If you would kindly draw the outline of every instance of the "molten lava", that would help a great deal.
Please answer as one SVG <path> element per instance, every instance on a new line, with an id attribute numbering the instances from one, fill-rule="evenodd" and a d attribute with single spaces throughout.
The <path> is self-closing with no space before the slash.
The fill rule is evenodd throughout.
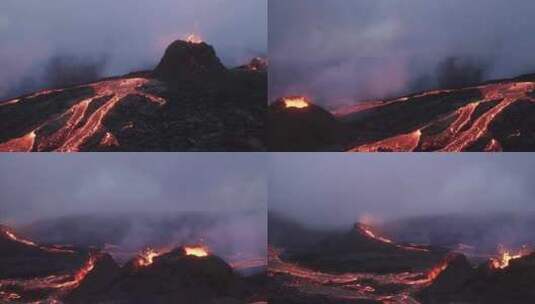
<path id="1" fill-rule="evenodd" d="M 199 44 L 203 43 L 203 41 L 199 36 L 194 34 L 191 34 L 187 36 L 185 40 L 186 40 L 186 42 L 193 44 Z"/>
<path id="2" fill-rule="evenodd" d="M 209 255 L 208 251 L 205 247 L 199 246 L 186 246 L 188 247 L 184 247 L 184 248 L 186 255 L 194 256 L 199 257 L 205 257 Z"/>
<path id="3" fill-rule="evenodd" d="M 358 300 L 373 300 L 383 303 L 419 303 L 416 299 L 412 298 L 411 294 L 429 284 L 427 280 L 419 279 L 425 274 L 421 273 L 409 273 L 409 272 L 389 274 L 359 273 L 351 273 L 337 274 L 325 273 L 281 260 L 280 255 L 281 250 L 270 247 L 268 248 L 269 256 L 268 272 L 269 276 L 288 276 L 292 277 L 284 284 L 291 288 L 297 289 L 301 292 L 307 294 L 309 293 L 322 295 L 335 298 Z M 393 295 L 385 295 L 369 284 L 374 281 L 376 285 L 383 286 L 389 286 L 396 285 L 405 287 L 400 289 Z"/>
<path id="4" fill-rule="evenodd" d="M 389 244 L 401 249 L 415 251 L 429 252 L 429 250 L 425 248 L 417 247 L 417 245 L 411 246 L 396 244 L 391 240 L 382 236 L 379 235 L 371 230 L 371 228 L 367 226 L 362 224 L 358 224 L 358 229 L 365 235 L 370 238 L 378 241 L 384 243 Z"/>
<path id="5" fill-rule="evenodd" d="M 514 253 L 507 249 L 501 246 L 499 248 L 499 256 L 494 258 L 490 258 L 490 264 L 493 269 L 502 269 L 507 268 L 512 260 L 520 258 L 529 254 L 529 252 L 524 248 L 515 253 Z"/>
<path id="6" fill-rule="evenodd" d="M 309 103 L 307 101 L 304 97 L 287 97 L 289 98 L 284 98 L 283 100 L 286 108 L 295 108 L 300 109 L 309 107 Z"/>
<path id="7" fill-rule="evenodd" d="M 489 127 L 496 119 L 502 113 L 512 105 L 521 101 L 535 102 L 533 95 L 535 88 L 535 82 L 522 82 L 509 81 L 499 83 L 487 84 L 466 89 L 478 89 L 482 97 L 471 101 L 451 112 L 447 113 L 422 124 L 418 129 L 410 133 L 398 135 L 389 138 L 376 140 L 370 143 L 361 144 L 348 149 L 355 152 L 395 151 L 404 152 L 417 150 L 428 151 L 459 152 L 467 150 L 480 140 L 485 140 L 484 151 L 503 151 L 503 146 L 494 137 Z M 335 111 L 337 116 L 348 116 L 366 110 L 373 110 L 380 107 L 387 107 L 400 103 L 417 103 L 419 98 L 424 97 L 429 98 L 443 94 L 455 93 L 455 90 L 436 90 L 413 96 L 389 101 L 377 101 L 365 103 Z M 444 130 L 437 134 L 433 134 L 433 130 L 445 126 Z"/>
<path id="8" fill-rule="evenodd" d="M 142 87 L 151 83 L 156 85 L 158 81 L 142 78 L 129 78 L 108 80 L 85 85 L 93 89 L 94 93 L 91 97 L 86 97 L 79 100 L 66 111 L 43 123 L 22 137 L 12 139 L 0 144 L 0 151 L 7 152 L 21 152 L 53 150 L 63 152 L 78 152 L 84 144 L 96 137 L 100 139 L 100 145 L 106 147 L 119 145 L 118 140 L 103 126 L 103 121 L 117 105 L 129 96 L 140 96 L 150 103 L 162 106 L 166 104 L 166 100 L 158 96 L 143 92 Z M 41 131 L 52 125 L 56 125 L 65 120 L 62 126 L 50 134 Z M 24 98 L 30 99 L 53 92 L 61 92 L 61 90 L 48 90 Z M 93 107 L 97 108 L 93 111 L 89 111 Z M 105 98 L 108 101 L 102 102 Z"/>
<path id="9" fill-rule="evenodd" d="M 149 248 L 145 250 L 145 251 L 138 255 L 138 257 L 135 262 L 137 266 L 141 267 L 145 267 L 150 265 L 153 264 L 155 258 L 161 255 L 162 253 L 150 248 Z"/>
<path id="10" fill-rule="evenodd" d="M 6 236 L 12 240 L 17 242 L 22 243 L 29 246 L 36 247 L 38 246 L 35 242 L 21 238 L 17 236 L 13 233 L 9 231 L 5 230 L 3 231 Z"/>
<path id="11" fill-rule="evenodd" d="M 359 146 L 351 150 L 351 152 L 374 152 L 389 151 L 410 152 L 415 150 L 418 146 L 422 134 L 419 129 L 415 131 L 407 134 L 404 134 L 390 138 L 374 143 Z"/>

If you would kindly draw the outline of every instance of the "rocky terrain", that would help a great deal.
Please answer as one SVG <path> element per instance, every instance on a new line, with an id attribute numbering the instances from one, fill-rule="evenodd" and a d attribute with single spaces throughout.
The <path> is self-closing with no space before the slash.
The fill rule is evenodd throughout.
<path id="1" fill-rule="evenodd" d="M 330 111 L 322 110 L 309 99 L 302 106 L 282 105 L 284 101 L 295 97 L 282 98 L 269 107 L 269 144 L 271 150 L 296 151 L 308 150 L 313 151 L 391 152 L 430 151 L 458 152 L 465 151 L 535 151 L 535 132 L 533 116 L 535 109 L 535 75 L 526 75 L 514 79 L 498 80 L 464 88 L 437 90 L 419 93 L 390 100 L 383 100 L 360 102 L 354 105 Z M 304 140 L 298 141 L 291 140 L 301 136 Z"/>
<path id="2" fill-rule="evenodd" d="M 152 71 L 132 73 L 124 76 L 105 79 L 96 82 L 46 90 L 0 102 L 0 151 L 59 151 L 66 152 L 89 151 L 261 151 L 266 149 L 264 137 L 265 112 L 267 97 L 267 64 L 264 59 L 256 58 L 246 65 L 229 69 L 221 63 L 212 46 L 200 41 L 182 41 L 178 40 L 169 46 L 157 67 Z"/>

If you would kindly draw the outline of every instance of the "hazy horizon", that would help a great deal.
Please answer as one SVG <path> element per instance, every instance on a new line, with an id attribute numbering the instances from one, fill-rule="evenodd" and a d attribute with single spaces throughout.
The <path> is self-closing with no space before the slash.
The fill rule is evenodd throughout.
<path id="1" fill-rule="evenodd" d="M 450 155 L 436 154 L 354 154 L 304 153 L 297 155 L 289 153 L 276 153 L 269 158 L 269 212 L 276 212 L 308 226 L 328 228 L 341 228 L 348 227 L 357 222 L 383 222 L 422 216 L 458 215 L 479 216 L 500 213 L 525 214 L 535 212 L 531 199 L 535 194 L 530 182 L 535 176 L 531 169 L 534 159 L 528 154 L 454 154 Z"/>
<path id="2" fill-rule="evenodd" d="M 433 2 L 421 0 L 398 1 L 372 0 L 353 1 L 329 0 L 269 0 L 270 102 L 284 95 L 306 95 L 316 103 L 325 107 L 334 108 L 364 100 L 386 98 L 437 87 L 447 87 L 453 84 L 477 83 L 485 80 L 507 78 L 535 72 L 535 39 L 529 39 L 531 30 L 535 25 L 535 21 L 527 12 L 535 11 L 535 2 L 523 0 L 512 3 L 496 0 L 489 0 Z"/>
<path id="3" fill-rule="evenodd" d="M 224 64 L 234 66 L 246 63 L 255 56 L 267 54 L 267 1 L 213 0 L 184 0 L 174 1 L 166 0 L 140 3 L 130 0 L 110 2 L 101 0 L 89 2 L 62 0 L 45 3 L 37 0 L 21 1 L 8 0 L 0 3 L 0 55 L 0 100 L 47 87 L 51 70 L 56 72 L 55 60 L 63 60 L 62 72 L 68 73 L 72 70 L 83 70 L 89 79 L 122 74 L 139 70 L 152 69 L 161 58 L 166 47 L 172 42 L 193 33 L 214 46 Z"/>

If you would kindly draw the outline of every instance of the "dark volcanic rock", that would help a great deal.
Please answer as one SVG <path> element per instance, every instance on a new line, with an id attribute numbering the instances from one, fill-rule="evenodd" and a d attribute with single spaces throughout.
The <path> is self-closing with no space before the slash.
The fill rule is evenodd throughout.
<path id="1" fill-rule="evenodd" d="M 505 303 L 522 304 L 535 302 L 535 291 L 532 284 L 535 279 L 535 254 L 510 261 L 510 266 L 503 269 L 492 269 L 488 263 L 482 264 L 475 270 L 469 271 L 466 265 L 458 265 L 466 263 L 463 262 L 454 267 L 451 272 L 445 271 L 438 277 L 434 283 L 422 291 L 419 296 L 423 301 L 423 303 L 487 303 L 494 304 Z"/>
<path id="2" fill-rule="evenodd" d="M 34 246 L 15 241 L 9 238 L 5 235 L 6 227 L 0 226 L 0 279 L 11 278 L 30 278 L 49 275 L 64 272 L 69 272 L 77 269 L 84 264 L 87 257 L 85 253 L 71 252 L 50 252 L 36 245 Z"/>
<path id="3" fill-rule="evenodd" d="M 225 73 L 226 69 L 217 57 L 213 47 L 205 43 L 194 43 L 178 40 L 170 45 L 166 50 L 164 55 L 159 64 L 154 71 L 154 76 L 159 79 L 170 82 L 178 82 L 187 80 L 198 81 L 207 80 L 220 77 Z"/>
<path id="4" fill-rule="evenodd" d="M 332 114 L 318 106 L 309 103 L 307 107 L 301 108 L 287 107 L 283 98 L 278 100 L 269 106 L 268 113 L 268 146 L 271 151 L 314 151 L 324 149 L 337 143 L 339 132 L 338 122 Z"/>
<path id="5" fill-rule="evenodd" d="M 81 285 L 68 298 L 68 303 L 97 303 L 101 302 L 110 303 L 177 303 L 177 299 L 182 303 L 240 303 L 246 297 L 250 295 L 241 278 L 220 258 L 215 256 L 199 257 L 186 255 L 182 247 L 155 258 L 152 264 L 145 266 L 137 266 L 132 262 L 126 265 L 119 273 L 109 261 L 107 267 L 101 266 L 100 276 L 96 274 L 92 277 L 92 281 Z M 99 281 L 98 278 L 102 278 L 105 283 Z"/>

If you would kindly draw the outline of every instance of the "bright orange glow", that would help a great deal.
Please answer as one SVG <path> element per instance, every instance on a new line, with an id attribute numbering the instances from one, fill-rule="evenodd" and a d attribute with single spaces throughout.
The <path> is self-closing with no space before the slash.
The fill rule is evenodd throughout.
<path id="1" fill-rule="evenodd" d="M 184 248 L 186 255 L 194 256 L 199 257 L 205 257 L 209 255 L 207 249 L 201 246 L 193 246 L 189 247 L 186 247 Z"/>
<path id="2" fill-rule="evenodd" d="M 162 253 L 150 248 L 149 248 L 139 255 L 136 261 L 137 266 L 144 267 L 148 266 L 154 263 L 154 258 L 155 258 L 161 255 Z"/>
<path id="3" fill-rule="evenodd" d="M 405 152 L 409 152 L 413 151 L 418 147 L 422 133 L 419 129 L 415 131 L 407 134 L 403 134 L 380 141 L 373 143 L 355 147 L 349 151 L 354 152 L 377 152 L 386 151 Z"/>
<path id="4" fill-rule="evenodd" d="M 417 247 L 417 245 L 412 245 L 408 246 L 404 245 L 396 244 L 391 240 L 382 236 L 381 236 L 376 233 L 372 231 L 370 227 L 359 223 L 358 227 L 363 234 L 372 239 L 379 241 L 383 243 L 390 244 L 393 246 L 406 250 L 417 251 L 428 252 L 429 250 L 425 248 Z"/>
<path id="5" fill-rule="evenodd" d="M 9 231 L 5 230 L 4 232 L 8 237 L 9 238 L 14 241 L 25 244 L 26 245 L 36 247 L 37 245 L 35 242 L 18 237 L 16 235 Z"/>
<path id="6" fill-rule="evenodd" d="M 427 274 L 427 280 L 430 282 L 434 281 L 442 272 L 446 270 L 449 265 L 449 258 L 446 258 L 445 260 L 441 262 L 430 270 L 429 271 Z"/>
<path id="7" fill-rule="evenodd" d="M 285 107 L 288 108 L 296 108 L 300 109 L 305 108 L 309 106 L 309 104 L 304 97 L 291 97 L 287 98 L 284 98 Z"/>
<path id="8" fill-rule="evenodd" d="M 203 43 L 203 41 L 199 36 L 194 34 L 191 34 L 187 36 L 186 39 L 187 42 L 193 44 L 198 44 Z"/>
<path id="9" fill-rule="evenodd" d="M 31 132 L 21 137 L 12 139 L 0 144 L 0 152 L 11 152 L 46 151 L 54 149 L 60 152 L 76 152 L 93 137 L 101 132 L 105 131 L 102 123 L 105 118 L 114 108 L 118 104 L 130 95 L 140 96 L 149 102 L 161 106 L 165 105 L 167 101 L 163 98 L 143 91 L 142 87 L 148 84 L 158 85 L 157 81 L 141 78 L 128 78 L 126 79 L 119 79 L 107 80 L 86 85 L 94 90 L 94 95 L 79 100 L 63 113 L 46 121 Z M 37 131 L 52 124 L 56 124 L 62 123 L 61 127 L 51 134 L 42 134 L 36 135 Z M 60 92 L 63 90 L 46 90 L 24 98 L 28 99 L 56 92 Z M 105 140 L 99 144 L 106 146 L 119 144 L 109 136 L 105 136 Z M 104 98 L 108 98 L 107 102 L 102 102 L 95 111 L 89 113 L 88 108 Z"/>
<path id="10" fill-rule="evenodd" d="M 97 261 L 97 256 L 91 255 L 88 260 L 84 265 L 84 266 L 77 271 L 74 275 L 73 280 L 69 281 L 55 285 L 54 288 L 75 288 L 80 285 L 80 284 L 94 268 Z"/>
<path id="11" fill-rule="evenodd" d="M 491 267 L 495 269 L 502 269 L 507 268 L 512 260 L 520 258 L 529 254 L 525 248 L 522 249 L 515 253 L 514 253 L 507 249 L 501 246 L 499 248 L 499 256 L 495 258 L 490 258 Z"/>

